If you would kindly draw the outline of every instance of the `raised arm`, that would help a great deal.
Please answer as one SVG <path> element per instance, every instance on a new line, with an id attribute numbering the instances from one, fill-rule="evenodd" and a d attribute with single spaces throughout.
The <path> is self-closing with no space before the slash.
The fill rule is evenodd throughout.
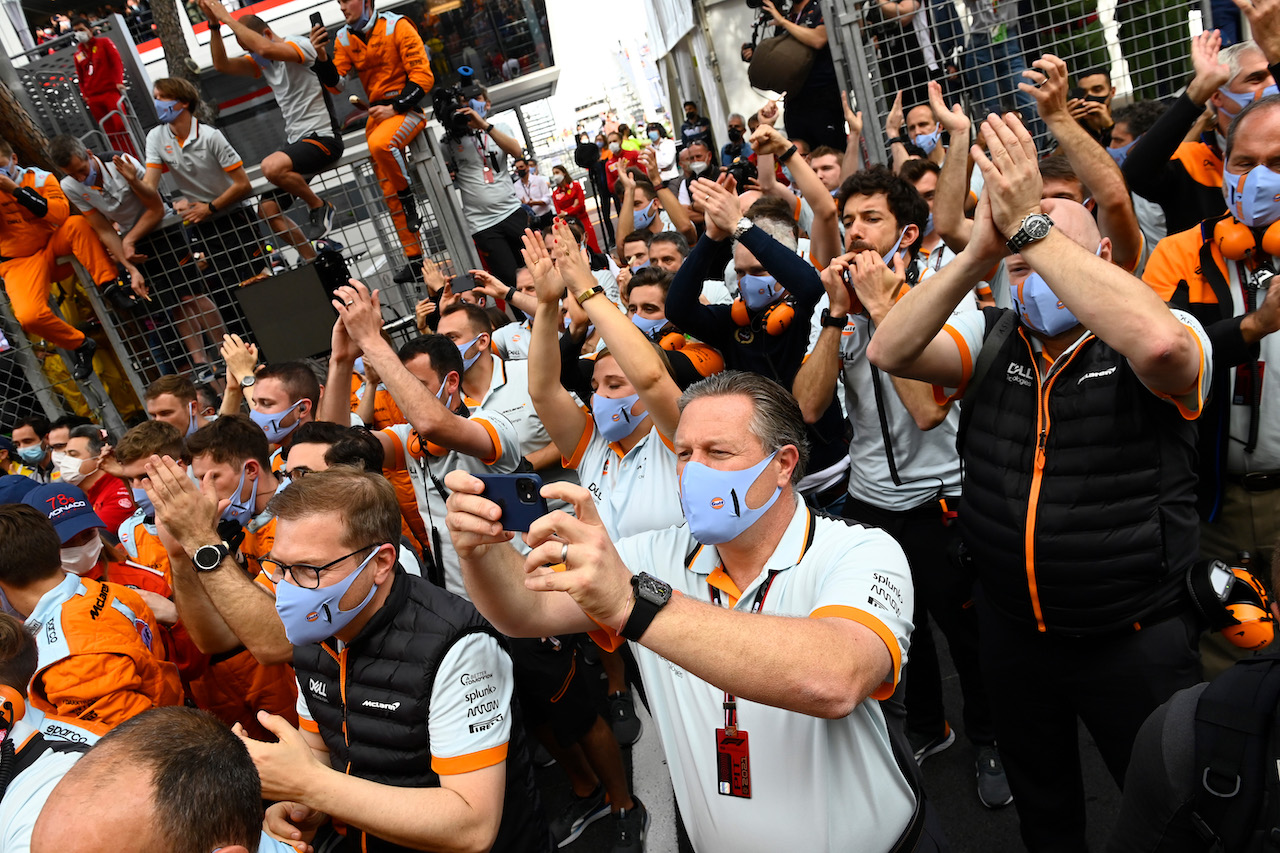
<path id="1" fill-rule="evenodd" d="M 903 138 L 902 130 L 905 120 L 902 104 L 903 92 L 899 89 L 886 117 L 884 130 L 890 147 L 891 165 L 892 171 L 896 174 L 907 159 L 908 155 Z"/>
<path id="2" fill-rule="evenodd" d="M 863 117 L 861 111 L 854 111 L 850 106 L 847 91 L 841 91 L 841 99 L 845 120 L 848 130 L 848 135 L 842 163 L 841 174 L 842 181 L 858 171 L 861 148 L 861 137 L 863 126 Z"/>
<path id="3" fill-rule="evenodd" d="M 803 157 L 795 156 L 792 143 L 770 126 L 762 123 L 750 140 L 758 154 L 785 158 L 793 178 L 813 212 L 814 219 L 810 231 L 811 247 L 814 263 L 821 268 L 839 253 L 840 243 L 837 208 L 835 200 Z"/>
<path id="4" fill-rule="evenodd" d="M 587 417 L 573 397 L 560 381 L 562 357 L 558 332 L 561 326 L 560 299 L 565 287 L 547 252 L 542 237 L 526 232 L 524 253 L 526 264 L 534 277 L 537 299 L 529 346 L 529 392 L 535 410 L 555 445 L 570 454 L 577 447 L 588 427 Z"/>
<path id="5" fill-rule="evenodd" d="M 365 361 L 372 364 L 408 421 L 423 439 L 443 447 L 481 459 L 491 459 L 495 453 L 494 439 L 483 425 L 454 413 L 406 368 L 390 345 L 381 335 L 382 323 L 381 309 L 377 291 L 370 292 L 362 283 L 352 279 L 347 286 L 337 289 L 333 303 L 350 337 L 364 354 Z M 337 393 L 331 406 L 349 405 L 349 398 Z M 349 424 L 349 417 L 336 422 Z M 350 364 L 345 375 L 350 377 Z"/>
<path id="6" fill-rule="evenodd" d="M 841 359 L 840 346 L 844 329 L 823 325 L 814 346 L 797 373 L 793 383 L 792 392 L 800 406 L 806 424 L 816 423 L 828 409 L 834 397 L 840 379 Z M 850 253 L 833 259 L 820 275 L 829 300 L 828 311 L 833 318 L 847 317 L 851 310 L 851 300 L 843 277 L 854 255 Z"/>
<path id="7" fill-rule="evenodd" d="M 651 342 L 629 318 L 607 299 L 592 297 L 581 303 L 588 317 L 598 330 L 622 371 L 632 383 L 660 432 L 669 439 L 674 439 L 679 420 L 678 402 L 681 392 Z M 571 231 L 562 223 L 557 223 L 554 230 L 557 241 L 556 266 L 574 299 L 594 287 L 596 282 L 582 250 L 577 249 Z"/>
<path id="8" fill-rule="evenodd" d="M 763 0 L 763 8 L 772 18 L 775 25 L 789 34 L 805 45 L 816 50 L 820 50 L 826 46 L 828 41 L 825 23 L 815 28 L 807 28 L 788 20 L 778 10 L 772 0 Z M 917 0 L 905 0 L 910 3 Z"/>
<path id="9" fill-rule="evenodd" d="M 1192 332 L 1177 319 L 1149 286 L 1083 247 L 1055 228 L 1048 236 L 1023 248 L 1022 256 L 1045 280 L 1054 293 L 1088 329 L 1125 357 L 1144 384 L 1155 392 L 1173 396 L 1185 394 L 1200 374 L 1203 353 Z M 1010 114 L 1001 119 L 989 117 L 982 128 L 991 156 L 973 152 L 989 189 L 993 219 L 1001 234 L 1014 235 L 1027 215 L 1040 212 L 1041 184 L 1034 143 L 1016 115 Z"/>
<path id="10" fill-rule="evenodd" d="M 964 214 L 969 188 L 969 146 L 971 122 L 958 102 L 948 109 L 943 101 L 941 86 L 932 80 L 928 85 L 929 102 L 944 130 L 950 135 L 950 146 L 938 177 L 933 210 L 935 228 L 942 239 L 955 252 L 961 252 L 968 243 L 973 224 Z"/>
<path id="11" fill-rule="evenodd" d="M 1099 230 L 1103 236 L 1111 238 L 1113 262 L 1130 273 L 1137 267 L 1142 251 L 1143 240 L 1129 192 L 1119 168 L 1110 155 L 1068 111 L 1066 95 L 1068 82 L 1066 63 L 1056 56 L 1047 54 L 1033 63 L 1034 71 L 1023 72 L 1030 78 L 1043 75 L 1043 81 L 1038 87 L 1025 83 L 1019 83 L 1019 89 L 1035 99 L 1044 122 L 1057 139 L 1076 175 L 1088 189 L 1097 205 Z"/>

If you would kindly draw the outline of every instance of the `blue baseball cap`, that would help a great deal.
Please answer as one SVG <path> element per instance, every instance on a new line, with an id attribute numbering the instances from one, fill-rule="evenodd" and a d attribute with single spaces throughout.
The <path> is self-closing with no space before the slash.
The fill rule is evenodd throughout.
<path id="1" fill-rule="evenodd" d="M 106 525 L 93 508 L 84 492 L 74 485 L 58 483 L 37 486 L 22 499 L 22 503 L 32 506 L 45 513 L 53 524 L 63 545 L 85 530 L 97 528 L 105 529 Z"/>
<path id="2" fill-rule="evenodd" d="M 0 477 L 0 504 L 21 503 L 28 493 L 40 485 L 35 480 L 27 476 L 16 474 L 6 474 Z"/>
<path id="3" fill-rule="evenodd" d="M 0 436 L 0 450 L 6 450 L 12 455 L 16 454 L 17 447 L 14 441 L 10 438 L 6 436 Z"/>

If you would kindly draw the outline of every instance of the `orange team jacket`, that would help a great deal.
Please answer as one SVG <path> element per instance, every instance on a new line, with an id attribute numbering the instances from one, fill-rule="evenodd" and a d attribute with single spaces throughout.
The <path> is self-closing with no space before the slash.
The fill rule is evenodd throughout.
<path id="1" fill-rule="evenodd" d="M 244 647 L 213 656 L 200 652 L 188 635 L 180 620 L 170 631 L 174 660 L 178 665 L 185 692 L 194 705 L 213 714 L 229 726 L 239 722 L 256 737 L 267 737 L 257 720 L 255 711 L 262 709 L 296 722 L 296 684 L 291 667 L 286 664 L 262 665 Z M 169 558 L 152 525 L 148 525 L 139 512 L 129 519 L 120 529 L 121 543 L 133 561 L 149 567 L 163 577 L 164 592 L 152 588 L 152 584 L 143 587 L 171 597 Z M 262 546 L 262 537 L 256 536 L 253 543 L 255 551 Z M 263 528 L 269 527 L 272 542 L 274 538 L 274 520 Z M 136 569 L 131 577 L 143 575 L 143 569 Z M 113 564 L 109 569 L 110 577 L 116 578 Z"/>
<path id="2" fill-rule="evenodd" d="M 42 218 L 18 202 L 14 195 L 0 191 L 0 263 L 5 259 L 27 257 L 45 248 L 51 236 L 70 216 L 70 204 L 53 174 L 34 168 L 24 168 L 17 181 L 20 191 L 23 187 L 32 190 L 44 199 L 49 208 Z"/>
<path id="3" fill-rule="evenodd" d="M 183 695 L 176 667 L 157 656 L 161 646 L 153 614 L 134 590 L 115 584 L 88 580 L 69 573 L 59 585 L 42 597 L 26 623 L 36 636 L 39 653 L 37 669 L 29 687 L 28 702 L 39 710 L 99 735 L 128 719 L 154 707 L 182 704 Z"/>
<path id="4" fill-rule="evenodd" d="M 334 44 L 334 64 L 340 77 L 346 77 L 354 67 L 372 104 L 386 101 L 405 89 L 409 81 L 418 84 L 426 93 L 431 90 L 434 79 L 422 40 L 411 21 L 396 14 L 383 12 L 379 14 L 367 39 L 362 39 L 344 26 L 339 32 Z M 339 95 L 343 89 L 330 87 L 331 92 Z"/>

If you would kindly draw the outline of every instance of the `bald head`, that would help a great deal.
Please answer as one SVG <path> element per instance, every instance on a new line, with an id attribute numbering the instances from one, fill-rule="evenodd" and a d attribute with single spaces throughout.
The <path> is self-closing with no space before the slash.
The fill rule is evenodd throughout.
<path id="1" fill-rule="evenodd" d="M 1056 227 L 1078 244 L 1092 252 L 1096 252 L 1102 239 L 1094 218 L 1084 206 L 1072 200 L 1056 198 L 1042 200 L 1042 210 L 1052 218 Z M 1103 257 L 1109 260 L 1109 243 Z"/>

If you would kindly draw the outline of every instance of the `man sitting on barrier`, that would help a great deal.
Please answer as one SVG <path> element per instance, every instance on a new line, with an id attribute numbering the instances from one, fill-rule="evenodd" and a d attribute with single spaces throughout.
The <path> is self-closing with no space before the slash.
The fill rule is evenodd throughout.
<path id="1" fill-rule="evenodd" d="M 51 283 L 58 269 L 60 256 L 72 255 L 84 265 L 95 282 L 107 297 L 129 301 L 128 286 L 119 280 L 117 269 L 85 217 L 70 217 L 70 205 L 55 176 L 40 169 L 20 166 L 10 143 L 0 137 L 0 275 L 16 318 L 27 336 L 43 338 L 70 353 L 73 378 L 80 382 L 91 376 L 96 343 L 54 313 L 49 304 Z"/>
<path id="2" fill-rule="evenodd" d="M 315 250 L 308 241 L 323 238 L 331 228 L 336 211 L 332 204 L 321 199 L 308 185 L 308 178 L 335 166 L 343 151 L 343 142 L 326 96 L 312 67 L 317 57 L 315 47 L 305 38 L 281 38 L 256 14 L 234 19 L 218 0 L 200 0 L 200 7 L 217 27 L 210 26 L 213 67 L 221 73 L 261 78 L 272 88 L 284 116 L 287 145 L 262 160 L 262 175 L 279 189 L 263 197 L 259 210 L 274 232 L 293 246 L 306 261 L 315 259 Z M 283 212 L 291 207 L 295 198 L 302 200 L 309 211 L 304 234 Z M 221 34 L 222 25 L 228 26 L 248 56 L 228 58 Z"/>

